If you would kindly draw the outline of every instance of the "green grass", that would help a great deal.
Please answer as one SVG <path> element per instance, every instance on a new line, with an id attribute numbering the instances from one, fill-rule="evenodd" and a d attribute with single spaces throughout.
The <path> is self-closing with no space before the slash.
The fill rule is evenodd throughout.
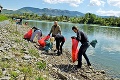
<path id="1" fill-rule="evenodd" d="M 44 80 L 44 78 L 40 77 L 39 77 L 34 80 Z"/>
<path id="2" fill-rule="evenodd" d="M 33 68 L 29 66 L 22 66 L 24 67 L 20 67 L 19 70 L 25 74 L 28 75 L 32 76 Z"/>
<path id="3" fill-rule="evenodd" d="M 2 75 L 2 70 L 0 70 L 0 78 Z"/>
<path id="4" fill-rule="evenodd" d="M 21 36 L 20 32 L 16 31 L 14 31 L 13 34 L 16 35 Z"/>
<path id="5" fill-rule="evenodd" d="M 8 19 L 8 17 L 4 15 L 2 15 L 0 13 L 0 21 L 3 21 Z"/>
<path id="6" fill-rule="evenodd" d="M 16 38 L 15 41 L 16 43 L 20 43 L 21 41 L 21 40 Z"/>
<path id="7" fill-rule="evenodd" d="M 20 75 L 16 72 L 14 71 L 13 71 L 10 73 L 12 78 L 15 80 L 18 80 L 16 78 Z"/>
<path id="8" fill-rule="evenodd" d="M 10 68 L 10 64 L 9 63 L 5 61 L 6 62 L 0 62 L 1 69 L 2 68 Z"/>
<path id="9" fill-rule="evenodd" d="M 16 50 L 15 48 L 11 48 L 11 49 L 14 53 Z"/>
<path id="10" fill-rule="evenodd" d="M 41 70 L 41 69 L 45 69 L 46 67 L 46 62 L 42 61 L 36 63 L 37 67 Z"/>
<path id="11" fill-rule="evenodd" d="M 38 58 L 39 56 L 39 54 L 37 50 L 33 49 L 29 49 L 29 53 L 34 56 Z"/>
<path id="12" fill-rule="evenodd" d="M 24 44 L 27 48 L 29 46 L 28 43 L 24 43 Z"/>

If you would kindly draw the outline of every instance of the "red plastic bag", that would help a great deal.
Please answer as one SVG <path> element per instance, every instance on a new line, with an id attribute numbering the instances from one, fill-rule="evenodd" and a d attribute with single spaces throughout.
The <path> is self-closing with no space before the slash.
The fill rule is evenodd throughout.
<path id="1" fill-rule="evenodd" d="M 42 38 L 43 42 L 45 40 L 47 40 L 51 37 L 48 35 Z"/>
<path id="2" fill-rule="evenodd" d="M 47 40 L 51 37 L 48 35 L 42 38 L 43 39 L 38 40 L 38 42 L 40 45 L 40 46 L 44 47 L 46 45 L 45 40 Z"/>
<path id="3" fill-rule="evenodd" d="M 32 29 L 31 29 L 24 35 L 24 39 L 30 39 L 32 35 Z"/>
<path id="4" fill-rule="evenodd" d="M 40 44 L 40 46 L 44 47 L 46 44 L 44 40 L 40 39 L 39 41 L 38 39 L 38 43 Z"/>
<path id="5" fill-rule="evenodd" d="M 72 39 L 72 62 L 74 63 L 78 58 L 78 41 L 76 39 Z"/>

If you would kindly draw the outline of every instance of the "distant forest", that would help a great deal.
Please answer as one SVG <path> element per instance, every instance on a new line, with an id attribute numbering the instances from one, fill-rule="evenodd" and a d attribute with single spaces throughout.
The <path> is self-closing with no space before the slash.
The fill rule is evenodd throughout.
<path id="1" fill-rule="evenodd" d="M 113 16 L 105 18 L 101 17 L 91 13 L 86 13 L 85 16 L 81 17 L 76 17 L 78 16 L 74 17 L 64 16 L 63 15 L 59 16 L 49 16 L 45 14 L 43 14 L 40 16 L 36 14 L 31 13 L 33 14 L 28 13 L 24 13 L 22 14 L 16 14 L 8 15 L 9 18 L 20 18 L 30 20 L 43 20 L 54 21 L 58 21 L 69 22 L 83 24 L 95 24 L 105 26 L 111 26 L 120 27 L 120 17 L 115 17 Z"/>

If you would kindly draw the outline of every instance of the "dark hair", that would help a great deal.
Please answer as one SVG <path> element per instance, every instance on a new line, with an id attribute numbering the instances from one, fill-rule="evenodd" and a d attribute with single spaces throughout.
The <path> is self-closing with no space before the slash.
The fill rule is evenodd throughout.
<path id="1" fill-rule="evenodd" d="M 37 29 L 39 29 L 35 27 L 35 26 L 31 29 Z"/>
<path id="2" fill-rule="evenodd" d="M 78 30 L 77 26 L 74 26 L 73 25 L 72 30 L 74 29 Z"/>
<path id="3" fill-rule="evenodd" d="M 34 29 L 34 32 L 39 29 L 36 27 L 31 28 Z"/>

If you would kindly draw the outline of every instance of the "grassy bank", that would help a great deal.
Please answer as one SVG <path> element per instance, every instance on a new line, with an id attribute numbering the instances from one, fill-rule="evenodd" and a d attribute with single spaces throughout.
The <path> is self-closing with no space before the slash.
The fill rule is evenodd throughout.
<path id="1" fill-rule="evenodd" d="M 8 19 L 8 17 L 4 15 L 0 14 L 0 21 L 3 21 Z"/>

